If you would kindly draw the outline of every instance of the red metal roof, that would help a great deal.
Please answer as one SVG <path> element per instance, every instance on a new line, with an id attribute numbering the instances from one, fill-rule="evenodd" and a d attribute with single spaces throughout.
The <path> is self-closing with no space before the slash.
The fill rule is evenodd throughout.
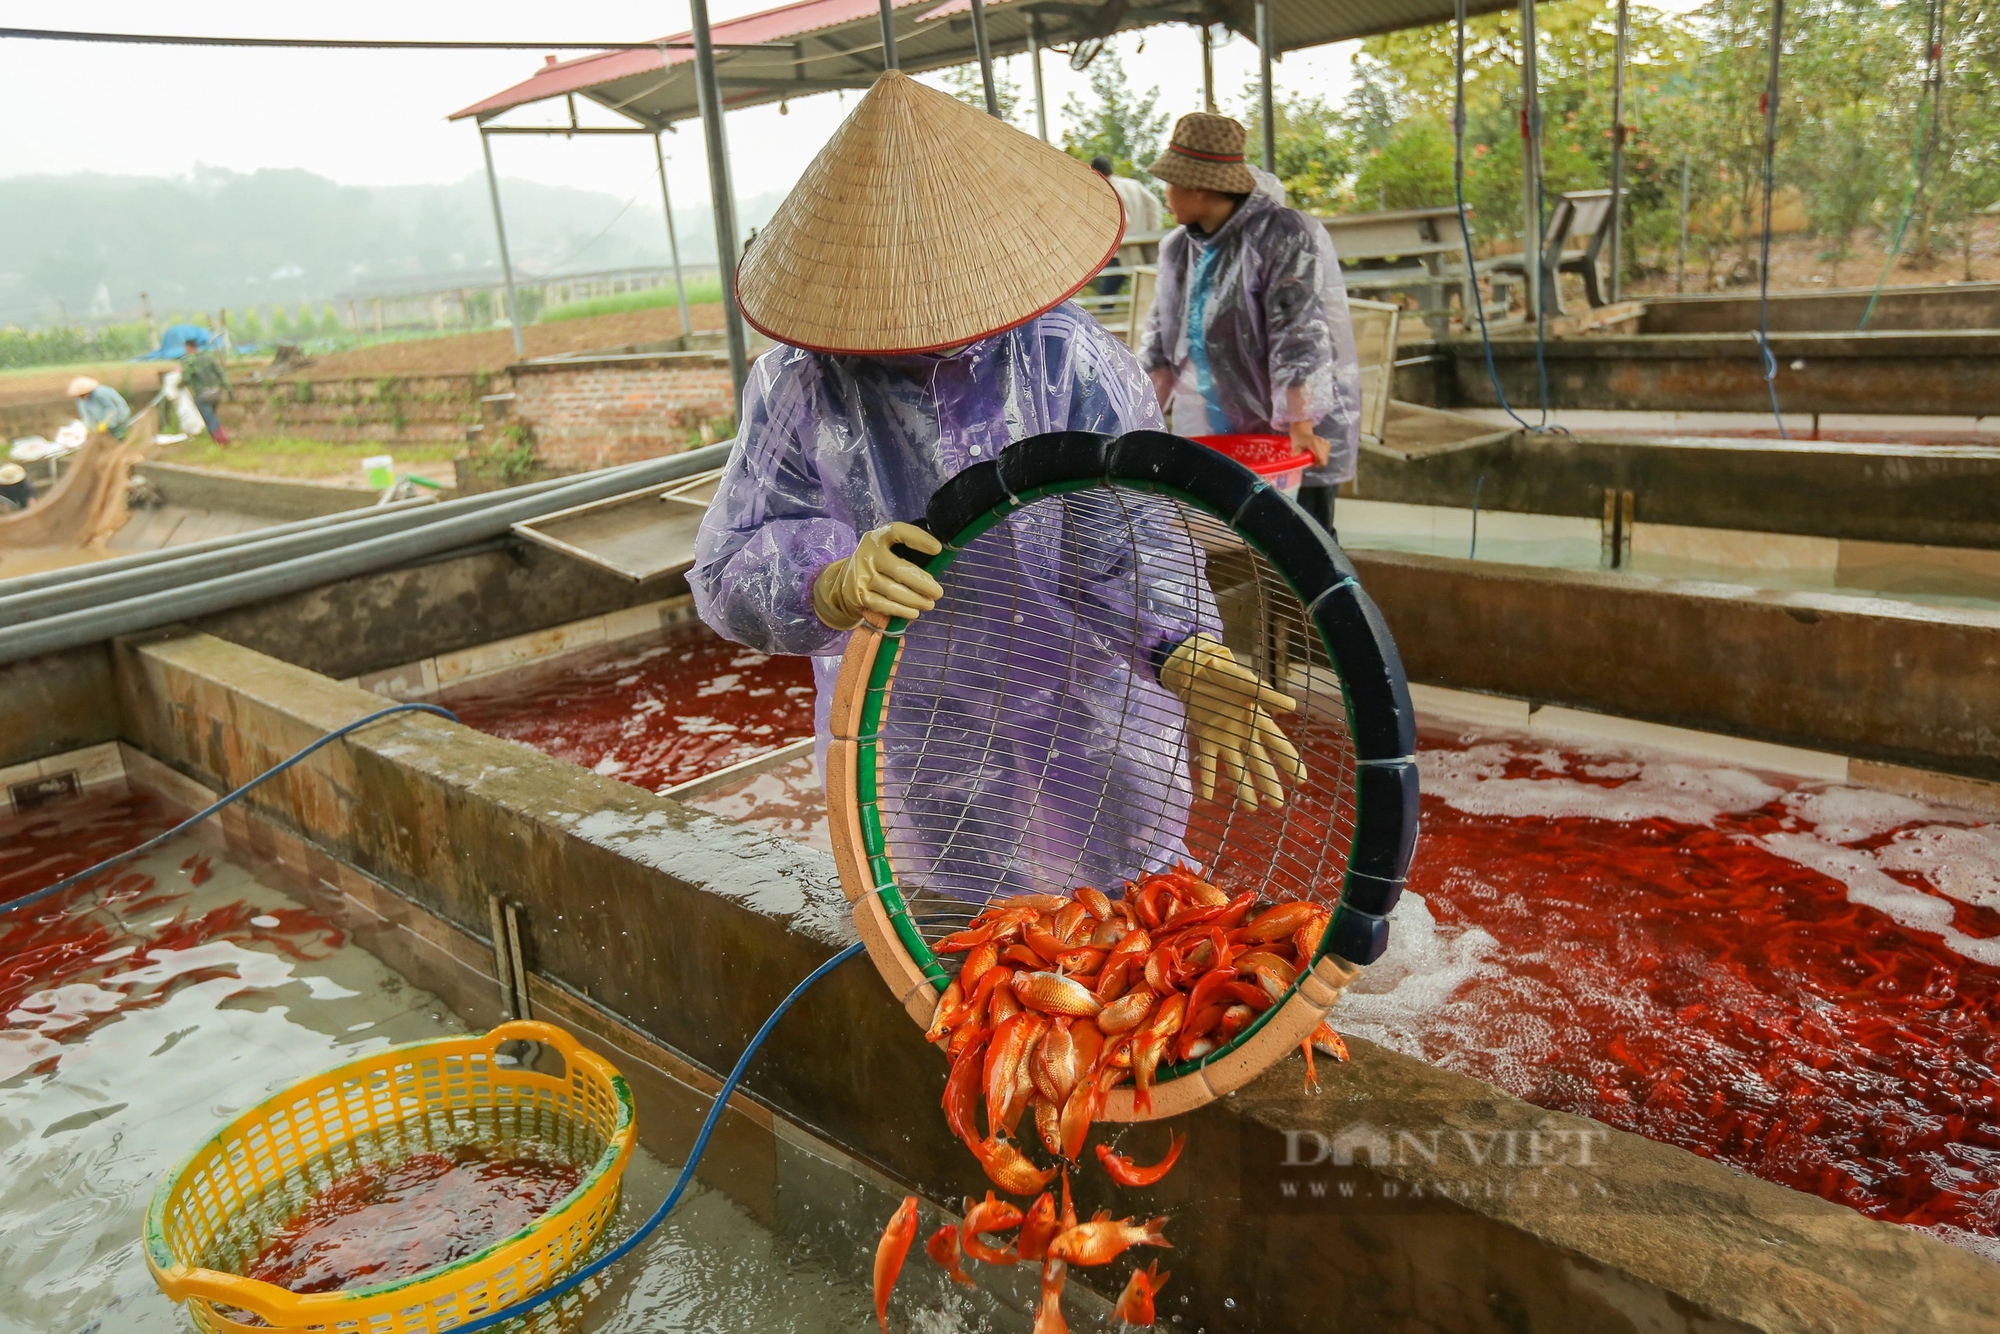
<path id="1" fill-rule="evenodd" d="M 486 117 L 521 105 L 594 88 L 611 81 L 692 62 L 693 50 L 647 46 L 547 63 L 528 80 L 453 113 L 447 118 Z M 795 3 L 712 25 L 711 40 L 717 43 L 754 43 L 783 41 L 879 15 L 879 0 L 799 0 Z M 934 0 L 892 0 L 896 10 L 931 4 Z M 692 31 L 657 39 L 663 43 L 692 42 Z"/>

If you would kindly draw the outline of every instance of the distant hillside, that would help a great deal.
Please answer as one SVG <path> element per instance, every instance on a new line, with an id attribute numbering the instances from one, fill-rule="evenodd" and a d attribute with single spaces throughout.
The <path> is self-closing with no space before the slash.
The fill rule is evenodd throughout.
<path id="1" fill-rule="evenodd" d="M 0 325 L 44 323 L 60 317 L 131 315 L 146 291 L 157 315 L 326 300 L 339 290 L 498 266 L 485 178 L 475 175 L 450 185 L 346 186 L 302 170 L 264 170 L 248 174 L 204 168 L 184 178 L 84 174 L 13 177 L 0 184 Z M 656 193 L 618 212 L 627 201 L 611 194 L 502 179 L 513 260 L 523 272 L 580 271 L 666 262 L 668 251 Z M 706 208 L 675 214 L 684 261 L 713 262 L 715 242 Z M 783 196 L 774 192 L 739 201 L 743 227 L 761 226 Z"/>

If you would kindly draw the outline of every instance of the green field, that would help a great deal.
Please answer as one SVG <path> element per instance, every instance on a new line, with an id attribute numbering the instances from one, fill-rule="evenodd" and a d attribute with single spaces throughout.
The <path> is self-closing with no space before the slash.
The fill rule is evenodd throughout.
<path id="1" fill-rule="evenodd" d="M 296 437 L 233 437 L 230 446 L 220 446 L 204 434 L 180 443 L 148 447 L 147 457 L 156 461 L 275 477 L 324 480 L 361 478 L 361 459 L 385 453 L 392 455 L 398 472 L 424 465 L 447 463 L 466 447 L 461 443 L 443 442 L 421 443 L 336 443 Z"/>
<path id="2" fill-rule="evenodd" d="M 661 287 L 568 303 L 542 312 L 540 322 L 551 322 L 675 306 L 677 301 L 674 287 L 670 284 Z M 722 291 L 719 279 L 710 278 L 688 284 L 687 296 L 690 306 L 718 303 L 722 300 Z"/>

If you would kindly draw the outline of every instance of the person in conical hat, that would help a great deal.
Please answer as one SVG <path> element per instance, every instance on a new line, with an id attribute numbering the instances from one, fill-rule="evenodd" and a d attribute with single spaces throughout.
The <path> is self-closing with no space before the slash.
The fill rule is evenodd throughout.
<path id="1" fill-rule="evenodd" d="M 1070 429 L 1115 434 L 1164 424 L 1152 386 L 1129 350 L 1068 298 L 1102 269 L 1122 237 L 1119 198 L 1088 165 L 896 71 L 883 74 L 810 166 L 742 259 L 736 289 L 745 318 L 779 344 L 757 359 L 744 389 L 737 438 L 698 537 L 689 582 L 700 617 L 722 636 L 767 653 L 812 655 L 818 692 L 817 728 L 822 772 L 827 751 L 829 702 L 849 632 L 869 613 L 920 618 L 944 593 L 932 576 L 891 550 L 898 543 L 934 555 L 940 544 L 914 525 L 944 481 L 1029 436 Z M 1148 586 L 1137 590 L 1123 520 L 1042 533 L 1033 507 L 1007 520 L 1018 530 L 1018 568 L 1006 572 L 1007 607 L 955 609 L 955 630 L 1023 661 L 1048 663 L 1050 689 L 1011 704 L 1009 736 L 996 736 L 986 701 L 916 661 L 899 662 L 898 695 L 935 700 L 932 735 L 963 737 L 962 756 L 930 746 L 933 767 L 955 775 L 950 793 L 926 787 L 935 814 L 981 833 L 986 854 L 973 865 L 902 849 L 898 873 L 976 893 L 1003 870 L 1023 889 L 1053 860 L 1069 860 L 1068 884 L 1117 884 L 1142 869 L 1140 850 L 1170 844 L 1185 827 L 1190 781 L 1178 757 L 1188 717 L 1160 680 L 1161 661 L 1195 635 L 1221 631 L 1193 544 L 1151 562 Z M 1035 801 L 1038 792 L 1129 793 L 1122 815 Z M 1091 607 L 1117 609 L 1115 635 L 1090 625 Z M 982 188 L 964 189 L 964 172 L 977 166 Z M 1115 533 L 1121 548 L 1087 549 Z"/>
<path id="2" fill-rule="evenodd" d="M 1174 429 L 1181 435 L 1240 433 L 1287 435 L 1316 461 L 1303 478 L 1299 503 L 1331 531 L 1334 488 L 1354 475 L 1360 430 L 1360 373 L 1340 267 L 1324 225 L 1283 203 L 1282 185 L 1246 165 L 1244 126 L 1227 116 L 1196 112 L 1178 120 L 1169 146 L 1149 170 L 1166 184 L 1168 210 L 1180 226 L 1161 241 L 1156 299 L 1138 352 L 1164 403 L 1172 401 Z"/>

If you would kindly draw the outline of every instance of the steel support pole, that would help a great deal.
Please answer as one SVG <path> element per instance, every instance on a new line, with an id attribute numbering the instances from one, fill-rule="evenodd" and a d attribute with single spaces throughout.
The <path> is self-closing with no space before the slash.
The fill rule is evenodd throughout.
<path id="1" fill-rule="evenodd" d="M 1259 66 L 1260 74 L 1259 99 L 1261 127 L 1261 156 L 1263 169 L 1275 173 L 1275 133 L 1272 65 L 1274 38 L 1270 9 L 1271 0 L 1256 0 L 1256 25 L 1259 50 Z"/>
<path id="2" fill-rule="evenodd" d="M 971 23 L 980 70 L 985 103 L 988 114 L 996 118 L 1001 117 L 994 77 L 993 62 L 985 15 L 984 0 L 970 0 Z"/>
<path id="3" fill-rule="evenodd" d="M 742 392 L 747 378 L 747 338 L 735 290 L 737 228 L 722 109 L 716 75 L 707 0 L 690 0 L 698 99 L 704 131 L 716 233 L 718 267 L 722 291 L 729 358 L 734 389 L 732 412 L 740 418 Z"/>
<path id="4" fill-rule="evenodd" d="M 1544 261 L 1541 213 L 1541 115 L 1539 106 L 1537 55 L 1538 39 L 1533 0 L 1521 0 L 1521 67 L 1522 89 L 1521 129 L 1523 144 L 1523 263 L 1526 316 L 1533 320 L 1541 309 Z"/>
<path id="5" fill-rule="evenodd" d="M 1609 238 L 1611 252 L 1608 297 L 1614 303 L 1620 299 L 1623 262 L 1623 220 L 1624 149 L 1626 137 L 1624 114 L 1624 86 L 1629 37 L 1629 15 L 1628 0 L 1617 0 L 1612 105 L 1611 176 L 1612 204 Z"/>
<path id="6" fill-rule="evenodd" d="M 1049 141 L 1042 65 L 1041 61 L 1042 43 L 1040 16 L 1031 9 L 1026 15 L 1028 39 L 1028 51 L 1031 65 L 1032 83 L 1038 137 L 1045 143 Z"/>
<path id="7" fill-rule="evenodd" d="M 664 215 L 674 275 L 681 332 L 684 349 L 693 331 L 677 237 L 677 230 L 672 214 L 671 199 L 665 166 L 661 134 L 656 131 L 653 136 L 661 189 Z"/>
<path id="8" fill-rule="evenodd" d="M 482 125 L 480 136 L 505 286 L 506 301 L 516 358 L 525 359 L 525 350 L 512 269 L 495 169 L 488 135 Z"/>
<path id="9" fill-rule="evenodd" d="M 898 69 L 899 67 L 893 23 L 892 0 L 880 0 L 880 22 L 882 42 L 883 66 L 884 70 Z"/>
<path id="10" fill-rule="evenodd" d="M 1206 21 L 1199 25 L 1201 44 L 1203 83 L 1203 110 L 1213 115 L 1216 111 L 1213 57 L 1213 30 Z"/>
<path id="11" fill-rule="evenodd" d="M 1689 215 L 1691 157 L 1684 157 L 1681 175 L 1679 203 L 1679 224 L 1677 250 L 1676 293 L 1684 293 Z"/>

